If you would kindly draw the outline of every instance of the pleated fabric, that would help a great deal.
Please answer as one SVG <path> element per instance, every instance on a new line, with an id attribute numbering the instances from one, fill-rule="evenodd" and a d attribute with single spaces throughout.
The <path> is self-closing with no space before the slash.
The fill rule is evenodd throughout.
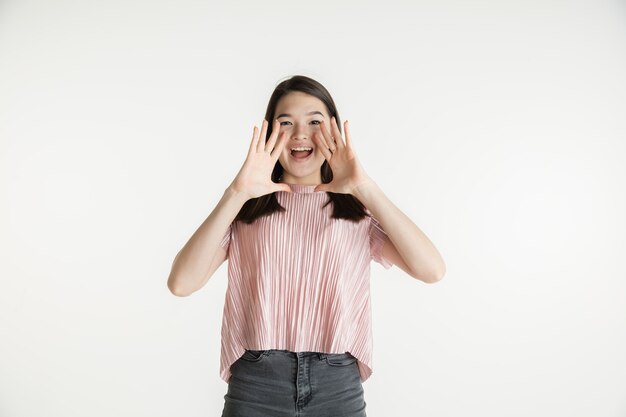
<path id="1" fill-rule="evenodd" d="M 370 285 L 370 264 L 372 259 L 388 269 L 393 265 L 382 256 L 382 246 L 388 238 L 378 221 L 367 211 L 369 216 L 358 222 L 332 218 L 332 203 L 322 207 L 330 198 L 325 191 L 314 192 L 315 185 L 288 184 L 293 192 L 276 192 L 278 202 L 287 210 L 258 218 L 251 224 L 232 222 L 220 243 L 227 252 L 228 262 L 228 283 L 225 300 L 221 333 L 220 377 L 227 383 L 231 376 L 230 367 L 246 350 L 283 349 L 298 352 L 350 353 L 357 358 L 362 382 L 368 379 L 373 372 L 372 361 L 373 342 L 371 324 Z"/>

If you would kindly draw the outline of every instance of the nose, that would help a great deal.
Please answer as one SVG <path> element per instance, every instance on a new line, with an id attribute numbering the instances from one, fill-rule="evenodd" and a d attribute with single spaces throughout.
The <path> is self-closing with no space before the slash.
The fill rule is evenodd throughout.
<path id="1" fill-rule="evenodd" d="M 297 123 L 294 128 L 293 131 L 293 139 L 300 140 L 305 139 L 303 140 L 310 139 L 311 137 L 312 132 L 310 127 L 305 124 L 301 123 Z"/>

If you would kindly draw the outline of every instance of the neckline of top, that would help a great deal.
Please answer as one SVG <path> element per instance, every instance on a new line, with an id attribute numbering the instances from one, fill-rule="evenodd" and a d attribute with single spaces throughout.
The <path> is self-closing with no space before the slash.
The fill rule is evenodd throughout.
<path id="1" fill-rule="evenodd" d="M 290 187 L 293 193 L 319 193 L 324 191 L 319 191 L 315 192 L 314 190 L 317 185 L 294 184 L 291 183 L 284 183 L 286 184 Z"/>

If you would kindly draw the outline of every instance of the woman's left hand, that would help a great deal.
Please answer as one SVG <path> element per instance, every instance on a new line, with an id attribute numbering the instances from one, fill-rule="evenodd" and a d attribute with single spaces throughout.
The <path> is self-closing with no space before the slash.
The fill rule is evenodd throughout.
<path id="1" fill-rule="evenodd" d="M 312 137 L 313 141 L 320 150 L 329 164 L 332 171 L 333 178 L 331 182 L 325 184 L 321 184 L 315 187 L 314 191 L 325 191 L 344 194 L 353 194 L 358 186 L 372 180 L 365 172 L 359 163 L 352 145 L 352 141 L 348 124 L 348 120 L 344 121 L 345 143 L 336 123 L 336 119 L 332 116 L 331 120 L 330 133 L 328 130 L 325 121 L 322 120 L 320 124 L 320 130 L 315 132 Z"/>

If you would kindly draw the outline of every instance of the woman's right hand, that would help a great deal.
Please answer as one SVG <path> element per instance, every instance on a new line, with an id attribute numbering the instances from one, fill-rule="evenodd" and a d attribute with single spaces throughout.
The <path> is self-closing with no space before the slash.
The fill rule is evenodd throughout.
<path id="1" fill-rule="evenodd" d="M 243 165 L 230 186 L 234 191 L 242 193 L 250 198 L 256 198 L 277 191 L 282 191 L 291 192 L 289 185 L 282 183 L 274 183 L 271 178 L 272 173 L 276 163 L 286 143 L 284 132 L 280 132 L 280 123 L 274 119 L 272 133 L 266 143 L 264 139 L 267 133 L 268 122 L 263 120 L 261 132 L 258 135 L 258 128 L 254 126 L 252 139 L 247 157 Z"/>

